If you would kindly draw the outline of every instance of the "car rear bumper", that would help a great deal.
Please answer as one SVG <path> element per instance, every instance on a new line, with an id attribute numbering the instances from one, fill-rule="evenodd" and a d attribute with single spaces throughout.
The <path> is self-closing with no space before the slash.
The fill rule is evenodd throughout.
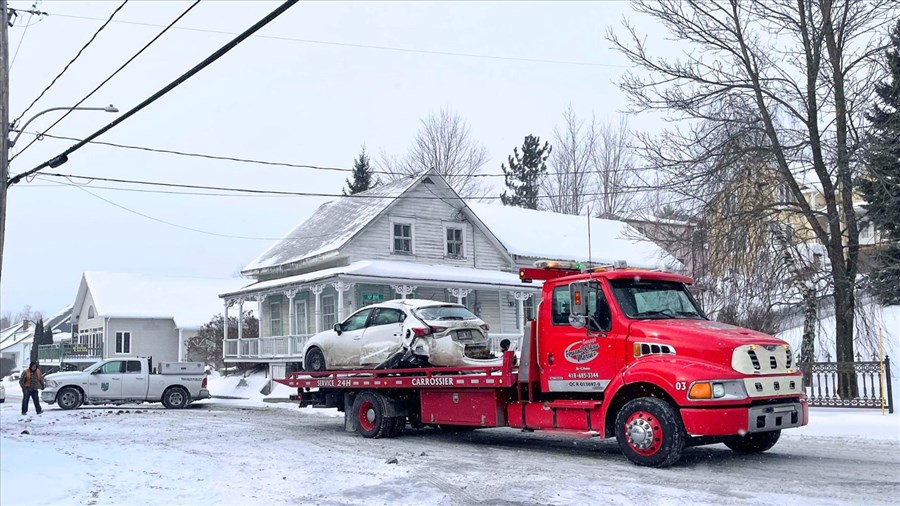
<path id="1" fill-rule="evenodd" d="M 681 415 L 687 434 L 691 436 L 720 436 L 739 435 L 798 427 L 808 424 L 808 404 L 806 399 L 800 399 L 790 403 L 777 403 L 738 407 L 692 408 L 681 408 Z"/>
<path id="2" fill-rule="evenodd" d="M 202 388 L 199 393 L 195 400 L 199 400 L 211 398 L 211 395 L 208 389 Z"/>

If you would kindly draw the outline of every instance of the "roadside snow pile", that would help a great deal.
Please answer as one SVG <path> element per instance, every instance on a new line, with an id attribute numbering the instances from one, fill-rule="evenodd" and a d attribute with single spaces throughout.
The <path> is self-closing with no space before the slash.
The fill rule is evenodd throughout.
<path id="1" fill-rule="evenodd" d="M 208 388 L 212 396 L 220 398 L 249 400 L 255 402 L 262 402 L 266 399 L 288 399 L 290 395 L 295 394 L 296 389 L 274 382 L 272 390 L 267 396 L 262 393 L 269 383 L 270 379 L 264 372 L 253 373 L 246 376 L 240 373 L 233 375 L 223 376 L 214 370 L 208 377 Z"/>

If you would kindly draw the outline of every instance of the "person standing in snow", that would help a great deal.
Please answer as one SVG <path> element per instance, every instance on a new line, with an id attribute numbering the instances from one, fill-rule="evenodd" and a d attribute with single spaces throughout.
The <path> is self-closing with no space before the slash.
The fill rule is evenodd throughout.
<path id="1" fill-rule="evenodd" d="M 31 362 L 28 369 L 19 377 L 19 382 L 23 392 L 22 411 L 22 415 L 26 415 L 28 410 L 29 398 L 33 399 L 33 401 L 37 414 L 42 414 L 42 409 L 39 402 L 38 389 L 44 389 L 44 384 L 40 369 L 35 362 Z"/>

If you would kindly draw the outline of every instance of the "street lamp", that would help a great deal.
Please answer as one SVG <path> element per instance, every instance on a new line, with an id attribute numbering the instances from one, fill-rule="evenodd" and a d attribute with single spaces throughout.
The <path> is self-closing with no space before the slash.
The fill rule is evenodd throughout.
<path id="1" fill-rule="evenodd" d="M 9 141 L 8 147 L 10 148 L 14 147 L 19 138 L 26 129 L 28 125 L 38 117 L 46 113 L 54 111 L 63 110 L 70 111 L 79 110 L 102 111 L 110 113 L 118 113 L 119 110 L 111 104 L 109 106 L 103 107 L 56 107 L 47 109 L 40 112 L 31 117 L 18 131 L 17 135 L 13 139 Z"/>

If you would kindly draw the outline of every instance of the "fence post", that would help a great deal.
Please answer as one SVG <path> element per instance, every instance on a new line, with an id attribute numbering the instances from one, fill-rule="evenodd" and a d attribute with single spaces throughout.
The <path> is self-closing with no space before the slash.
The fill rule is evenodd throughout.
<path id="1" fill-rule="evenodd" d="M 890 372 L 890 363 L 889 356 L 886 355 L 884 359 L 884 363 L 885 379 L 887 383 L 887 395 L 889 414 L 894 414 L 894 409 L 892 391 L 892 384 Z"/>

